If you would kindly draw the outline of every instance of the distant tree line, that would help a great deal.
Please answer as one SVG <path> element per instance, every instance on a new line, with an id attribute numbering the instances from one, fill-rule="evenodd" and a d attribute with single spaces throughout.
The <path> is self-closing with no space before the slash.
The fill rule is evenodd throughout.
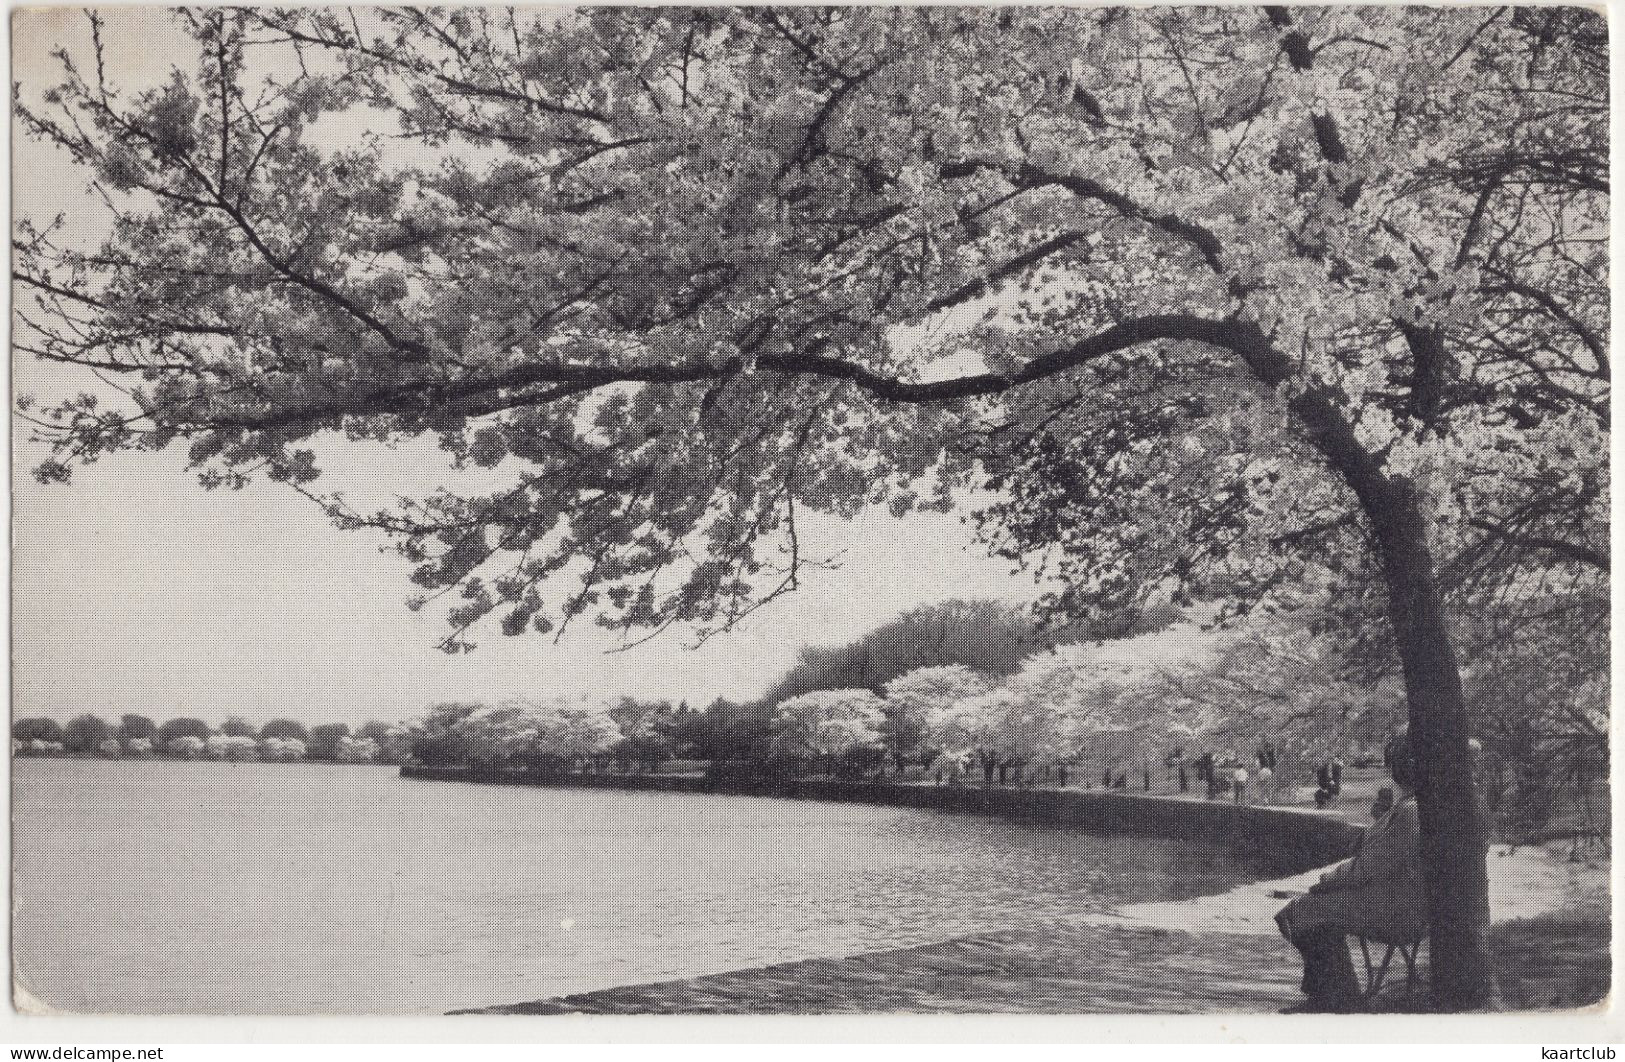
<path id="1" fill-rule="evenodd" d="M 937 752 L 926 733 L 926 699 L 989 689 L 1036 655 L 1092 637 L 1118 637 L 1163 628 L 1180 616 L 1172 606 L 1147 609 L 1089 629 L 1079 625 L 1056 629 L 1041 625 L 1028 610 L 1004 601 L 952 600 L 916 608 L 843 646 L 805 648 L 791 668 L 758 699 L 739 702 L 720 697 L 699 710 L 681 702 L 624 697 L 603 707 L 570 709 L 595 714 L 590 726 L 579 716 L 559 717 L 557 707 L 520 699 L 493 706 L 477 702 L 442 703 L 408 726 L 406 745 L 412 759 L 429 766 L 575 766 L 651 771 L 667 763 L 702 761 L 709 771 L 755 774 L 830 770 L 845 774 L 871 772 L 889 761 L 895 770 L 931 763 Z M 975 677 L 966 689 L 918 691 L 908 683 L 886 694 L 903 676 L 942 673 Z"/>
<path id="2" fill-rule="evenodd" d="M 888 774 L 960 784 L 1099 783 L 1099 770 L 1149 786 L 1152 766 L 1172 772 L 1209 752 L 1223 762 L 1246 759 L 1267 740 L 1279 756 L 1273 767 L 1280 785 L 1306 780 L 1316 763 L 1374 754 L 1404 718 L 1400 686 L 1330 634 L 1324 606 L 1312 600 L 1215 624 L 1212 605 L 1183 610 L 1171 605 L 1090 632 L 1043 629 L 1024 611 L 993 601 L 952 601 L 911 611 L 842 647 L 805 649 L 790 670 L 757 701 L 718 699 L 697 710 L 684 701 L 624 697 L 607 703 L 526 700 L 441 703 L 404 728 L 403 747 L 413 761 L 432 766 L 638 771 L 677 770 L 756 779 L 825 775 L 855 779 Z M 1528 682 L 1481 693 L 1485 710 L 1477 776 L 1500 835 L 1512 838 L 1587 827 L 1573 818 L 1591 813 L 1589 784 L 1606 775 L 1606 689 L 1588 687 L 1589 676 L 1606 675 L 1586 639 L 1562 640 L 1567 628 L 1522 624 L 1516 640 L 1486 620 L 1485 641 L 1520 658 L 1519 666 L 1496 672 L 1525 675 Z"/>
<path id="3" fill-rule="evenodd" d="M 197 717 L 176 717 L 160 723 L 141 714 L 123 714 L 117 723 L 87 712 L 60 723 L 49 717 L 18 718 L 12 725 L 12 751 L 18 756 L 63 756 L 116 758 L 214 759 L 232 761 L 386 763 L 400 762 L 406 753 L 402 728 L 379 720 L 370 721 L 353 730 L 345 722 L 308 726 L 292 719 L 276 718 L 258 727 L 238 715 L 229 717 L 216 729 Z"/>
<path id="4" fill-rule="evenodd" d="M 675 760 L 685 761 L 748 758 L 766 747 L 768 711 L 752 705 L 738 705 L 720 698 L 704 710 L 694 710 L 685 703 L 623 697 L 609 704 L 512 698 L 493 705 L 482 702 L 448 702 L 435 705 L 406 728 L 405 748 L 413 761 L 431 766 L 618 768 L 623 771 L 649 771 Z"/>
<path id="5" fill-rule="evenodd" d="M 957 666 L 995 677 L 1016 672 L 1031 654 L 1086 638 L 1091 632 L 1080 625 L 1054 629 L 1041 625 L 1028 610 L 996 599 L 948 600 L 914 609 L 843 646 L 804 648 L 791 668 L 759 698 L 741 702 L 719 697 L 699 710 L 682 701 L 623 697 L 604 707 L 600 741 L 570 750 L 573 761 L 630 770 L 651 770 L 670 761 L 701 761 L 753 772 L 771 763 L 784 768 L 785 737 L 774 730 L 775 709 L 787 699 L 824 690 L 866 689 L 878 695 L 891 680 L 924 667 Z M 545 739 L 546 721 L 535 702 L 509 702 L 506 708 L 473 702 L 439 704 L 408 727 L 407 747 L 414 760 L 431 766 L 563 763 Z M 911 714 L 885 716 L 886 748 L 873 759 L 891 755 L 900 770 L 904 759 L 918 756 L 919 724 Z M 1156 628 L 1173 621 L 1176 609 L 1150 609 L 1097 627 L 1102 637 Z M 492 716 L 507 718 L 515 712 L 530 722 L 511 726 L 501 741 L 492 741 L 488 730 Z"/>
<path id="6" fill-rule="evenodd" d="M 1024 660 L 1036 652 L 1093 638 L 1112 638 L 1159 629 L 1176 620 L 1180 611 L 1171 605 L 1152 605 L 1087 624 L 1076 622 L 1060 626 L 1045 626 L 1027 609 L 993 599 L 953 600 L 915 608 L 844 646 L 803 648 L 795 664 L 761 699 L 770 706 L 790 697 L 821 690 L 864 688 L 877 691 L 901 675 L 923 667 L 958 665 L 989 675 L 1004 676 L 1019 671 Z"/>

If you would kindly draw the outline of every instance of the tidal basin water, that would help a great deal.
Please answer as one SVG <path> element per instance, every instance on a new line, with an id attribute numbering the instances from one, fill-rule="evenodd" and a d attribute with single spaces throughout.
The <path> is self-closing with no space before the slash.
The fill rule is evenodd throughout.
<path id="1" fill-rule="evenodd" d="M 1212 843 L 1102 834 L 932 811 L 750 797 L 492 786 L 401 779 L 392 767 L 26 760 L 14 761 L 14 957 L 19 986 L 50 1008 L 111 1013 L 436 1013 L 804 959 L 910 946 L 986 930 L 1056 924 L 1082 913 L 1137 901 L 1214 893 L 1269 872 L 1262 860 Z"/>

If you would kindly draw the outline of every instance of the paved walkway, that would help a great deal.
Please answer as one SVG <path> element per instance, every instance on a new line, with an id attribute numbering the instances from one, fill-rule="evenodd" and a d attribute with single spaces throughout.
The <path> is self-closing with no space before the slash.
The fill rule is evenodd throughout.
<path id="1" fill-rule="evenodd" d="M 478 1013 L 718 1014 L 959 1013 L 1081 1014 L 1088 1013 L 1271 1013 L 1300 1002 L 1297 955 L 1280 937 L 1094 925 L 983 934 L 925 946 L 833 959 L 818 959 L 676 981 L 618 988 L 484 1010 Z M 1592 1005 L 1609 992 L 1609 929 L 1604 911 L 1597 919 L 1539 920 L 1498 925 L 1492 938 L 1507 1009 L 1567 1009 Z M 1424 953 L 1416 995 L 1405 993 L 1403 969 L 1391 969 L 1389 985 L 1372 1008 L 1385 1011 L 1417 1010 L 1425 1006 L 1426 960 Z"/>
<path id="2" fill-rule="evenodd" d="M 1096 926 L 1076 926 L 1059 929 L 1009 931 L 965 937 L 943 943 L 836 959 L 818 959 L 677 981 L 599 991 L 488 1011 L 499 1013 L 1089 1013 L 1134 1013 L 1253 1012 L 1277 1010 L 1297 997 L 1293 952 L 1280 938 Z"/>
<path id="3" fill-rule="evenodd" d="M 1366 768 L 1349 767 L 1345 770 L 1342 794 L 1324 809 L 1314 805 L 1314 785 L 1281 786 L 1268 801 L 1263 800 L 1255 787 L 1246 793 L 1248 804 L 1291 809 L 1345 820 L 1364 827 L 1372 821 L 1370 810 L 1379 787 L 1394 785 L 1386 771 L 1380 767 Z M 1152 789 L 1147 793 L 1137 783 L 1123 790 L 1110 790 L 1133 796 L 1149 796 L 1179 801 L 1206 802 L 1205 785 L 1196 781 L 1192 774 L 1190 791 L 1180 792 L 1175 782 L 1162 771 L 1153 775 Z M 1084 791 L 1106 791 L 1087 783 L 1073 783 L 1068 789 Z M 1234 799 L 1227 790 L 1213 799 L 1220 802 L 1230 802 Z M 915 784 L 933 784 L 929 776 L 923 776 Z M 1055 788 L 1040 783 L 1036 788 Z M 966 784 L 979 784 L 975 778 Z M 1130 781 L 1138 781 L 1137 775 Z"/>
<path id="4" fill-rule="evenodd" d="M 1311 871 L 1292 878 L 1246 884 L 1223 894 L 1191 900 L 1147 903 L 1049 928 L 990 932 L 927 945 L 838 958 L 809 960 L 667 982 L 616 988 L 488 1009 L 485 1013 L 783 1013 L 1269 1013 L 1297 1003 L 1298 956 L 1273 927 L 1282 892 L 1305 889 L 1321 872 Z M 1492 939 L 1507 1006 L 1513 1010 L 1588 1006 L 1609 992 L 1610 906 L 1606 863 L 1578 863 L 1564 857 L 1562 844 L 1540 848 L 1496 848 L 1490 856 Z M 1425 1000 L 1406 996 L 1402 964 L 1396 955 L 1378 1010 L 1414 1009 Z M 1419 981 L 1426 983 L 1426 951 L 1424 947 Z"/>

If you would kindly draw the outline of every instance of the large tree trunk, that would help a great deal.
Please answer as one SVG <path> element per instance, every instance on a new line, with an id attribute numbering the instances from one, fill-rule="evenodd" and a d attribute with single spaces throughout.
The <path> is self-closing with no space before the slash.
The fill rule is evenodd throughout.
<path id="1" fill-rule="evenodd" d="M 1431 964 L 1430 979 L 1435 1005 L 1448 1010 L 1479 1009 L 1496 1004 L 1497 994 L 1488 943 L 1487 830 L 1475 784 L 1468 718 L 1458 666 L 1422 518 L 1408 488 L 1391 482 L 1380 500 L 1363 496 L 1378 539 L 1388 591 L 1389 613 L 1404 677 L 1409 713 L 1409 736 L 1417 772 L 1422 855 L 1429 891 Z"/>
<path id="2" fill-rule="evenodd" d="M 1498 1002 L 1488 942 L 1487 832 L 1475 788 L 1467 710 L 1425 521 L 1410 482 L 1387 474 L 1382 457 L 1361 443 L 1349 418 L 1347 399 L 1333 388 L 1312 386 L 1298 393 L 1288 404 L 1310 441 L 1351 488 L 1371 526 L 1388 590 L 1388 609 L 1405 683 L 1413 756 L 1417 770 L 1421 847 L 1429 894 L 1432 993 L 1437 1007 L 1449 1010 L 1481 1009 Z M 1294 378 L 1293 360 L 1275 350 L 1260 331 L 1235 349 L 1260 381 L 1274 388 Z"/>

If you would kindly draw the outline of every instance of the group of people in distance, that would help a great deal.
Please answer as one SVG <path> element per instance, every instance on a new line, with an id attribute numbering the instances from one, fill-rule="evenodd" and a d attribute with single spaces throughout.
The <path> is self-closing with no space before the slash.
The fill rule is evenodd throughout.
<path id="1" fill-rule="evenodd" d="M 1184 753 L 1176 750 L 1165 764 L 1175 769 L 1180 793 L 1189 793 L 1193 773 L 1197 783 L 1205 785 L 1208 801 L 1228 797 L 1238 804 L 1258 803 L 1269 805 L 1277 803 L 1279 782 L 1276 747 L 1267 737 L 1260 742 L 1255 753 L 1256 769 L 1251 772 L 1231 751 L 1220 755 L 1210 752 L 1187 762 Z M 1316 767 L 1314 801 L 1316 806 L 1323 808 L 1341 797 L 1345 763 L 1336 754 Z M 1153 791 L 1152 771 L 1148 762 L 1132 773 L 1108 763 L 1097 780 L 1102 789 Z M 1030 768 L 1024 765 L 1014 767 L 1013 782 L 1023 787 L 1058 783 L 1064 789 L 1072 779 L 1068 763 L 1058 765 Z M 942 756 L 934 763 L 936 785 L 958 786 L 964 784 L 975 771 L 974 759 L 969 754 L 960 757 Z M 998 772 L 1001 785 L 1007 780 L 1005 769 Z M 1092 788 L 1097 782 L 1090 776 L 1084 784 Z"/>
<path id="2" fill-rule="evenodd" d="M 1206 753 L 1195 761 L 1196 780 L 1207 783 L 1207 799 L 1213 800 L 1227 794 L 1238 804 L 1254 802 L 1274 804 L 1277 792 L 1277 753 L 1274 744 L 1265 738 L 1256 751 L 1257 772 L 1251 774 L 1231 752 L 1219 758 L 1212 753 Z M 1342 778 L 1345 765 L 1341 757 L 1335 756 L 1322 762 L 1316 771 L 1315 805 L 1323 808 L 1337 799 L 1342 793 Z M 1181 792 L 1187 792 L 1190 786 L 1182 756 L 1178 765 Z M 1253 795 L 1249 796 L 1249 784 Z"/>
<path id="3" fill-rule="evenodd" d="M 1231 753 L 1219 758 L 1209 751 L 1195 761 L 1197 780 L 1206 784 L 1207 799 L 1214 800 L 1227 792 L 1238 805 L 1255 801 L 1265 804 L 1273 804 L 1276 798 L 1277 776 L 1277 753 L 1274 744 L 1267 739 L 1260 743 L 1256 753 L 1257 773 L 1250 774 L 1246 767 Z M 1180 790 L 1185 793 L 1189 789 L 1185 765 L 1181 759 L 1179 766 Z M 1227 768 L 1222 765 L 1227 763 L 1235 765 Z M 1253 795 L 1249 796 L 1249 784 Z"/>

